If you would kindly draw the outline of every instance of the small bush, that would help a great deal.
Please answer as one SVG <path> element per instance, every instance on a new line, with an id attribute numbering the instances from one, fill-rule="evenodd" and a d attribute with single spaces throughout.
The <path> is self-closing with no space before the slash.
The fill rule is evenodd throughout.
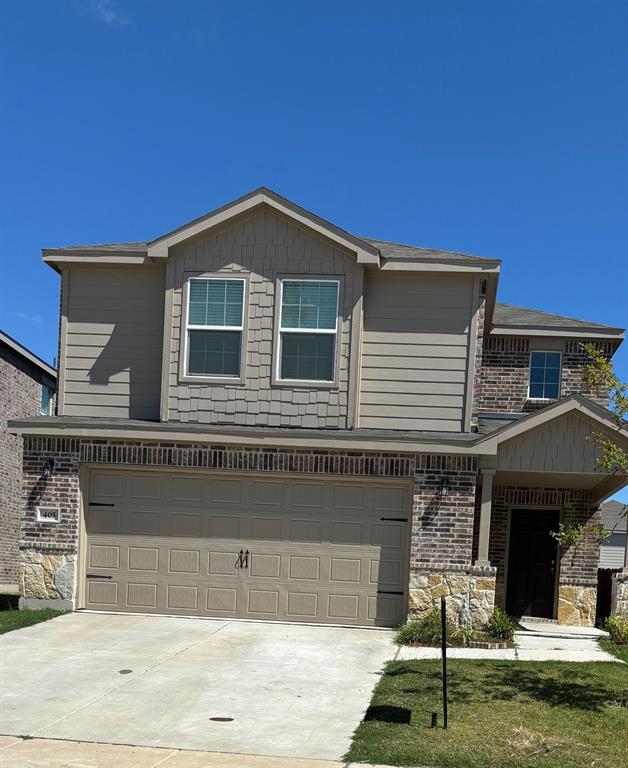
<path id="1" fill-rule="evenodd" d="M 441 639 L 441 621 L 439 609 L 435 608 L 425 614 L 423 618 L 419 620 L 410 622 L 399 627 L 396 633 L 396 643 L 403 645 L 411 645 L 415 644 L 436 645 L 440 643 Z"/>
<path id="2" fill-rule="evenodd" d="M 459 627 L 452 630 L 448 635 L 448 639 L 451 644 L 460 647 L 469 647 L 471 643 L 479 639 L 478 634 L 475 630 L 469 628 Z"/>
<path id="3" fill-rule="evenodd" d="M 517 624 L 502 610 L 496 606 L 485 627 L 486 632 L 494 639 L 502 641 L 511 641 L 517 628 Z"/>
<path id="4" fill-rule="evenodd" d="M 434 607 L 424 615 L 422 619 L 410 622 L 398 628 L 396 634 L 396 643 L 403 645 L 417 645 L 440 646 L 442 637 L 440 609 Z M 472 629 L 461 627 L 455 627 L 447 624 L 447 645 L 461 647 L 468 647 L 470 643 L 478 639 L 478 633 Z"/>
<path id="5" fill-rule="evenodd" d="M 604 625 L 604 629 L 609 633 L 611 641 L 619 645 L 628 645 L 628 619 L 617 616 L 612 616 L 607 619 Z"/>

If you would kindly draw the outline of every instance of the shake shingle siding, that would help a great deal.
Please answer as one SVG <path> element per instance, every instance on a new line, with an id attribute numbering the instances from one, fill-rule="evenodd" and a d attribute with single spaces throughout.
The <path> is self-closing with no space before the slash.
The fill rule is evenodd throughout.
<path id="1" fill-rule="evenodd" d="M 214 235 L 187 245 L 174 256 L 173 318 L 169 375 L 168 420 L 190 423 L 329 428 L 347 428 L 349 419 L 349 381 L 351 326 L 354 303 L 361 290 L 362 268 L 356 264 L 355 257 L 272 211 L 263 209 Z M 279 279 L 286 276 L 309 278 L 340 278 L 340 320 L 337 338 L 339 347 L 337 385 L 316 387 L 296 384 L 284 385 L 273 383 L 273 368 L 277 363 L 274 343 L 276 332 L 276 292 Z M 207 379 L 202 382 L 181 381 L 185 340 L 185 312 L 184 285 L 190 277 L 217 274 L 246 277 L 248 284 L 243 341 L 245 348 L 243 381 L 231 384 Z"/>

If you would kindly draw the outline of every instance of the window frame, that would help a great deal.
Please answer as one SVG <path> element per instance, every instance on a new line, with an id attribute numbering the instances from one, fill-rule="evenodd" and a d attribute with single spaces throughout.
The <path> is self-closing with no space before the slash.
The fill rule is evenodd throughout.
<path id="1" fill-rule="evenodd" d="M 179 370 L 179 381 L 186 383 L 224 384 L 241 385 L 245 380 L 246 342 L 248 309 L 248 275 L 225 273 L 194 273 L 186 275 L 182 298 L 184 305 L 183 321 L 181 331 Z M 242 311 L 241 322 L 239 326 L 224 326 L 189 324 L 190 285 L 192 280 L 201 280 L 238 281 L 243 284 Z M 239 369 L 239 376 L 231 376 L 194 373 L 189 372 L 189 330 L 212 331 L 232 331 L 241 333 Z"/>
<path id="2" fill-rule="evenodd" d="M 528 365 L 528 377 L 527 400 L 533 402 L 541 402 L 548 403 L 560 400 L 562 388 L 562 377 L 563 355 L 562 350 L 552 349 L 541 348 L 537 349 L 530 349 Z M 557 354 L 559 357 L 559 364 L 558 368 L 559 372 L 558 379 L 558 392 L 556 398 L 538 397 L 532 397 L 530 393 L 531 386 L 532 360 L 532 354 Z"/>
<path id="3" fill-rule="evenodd" d="M 54 402 L 55 390 L 51 387 L 45 384 L 41 384 L 40 395 L 40 407 L 39 411 L 41 416 L 49 416 L 54 415 Z M 48 398 L 47 409 L 44 413 L 43 406 L 43 401 L 44 391 L 48 391 Z"/>
<path id="4" fill-rule="evenodd" d="M 275 294 L 277 298 L 275 310 L 275 324 L 276 330 L 273 341 L 273 352 L 275 361 L 272 367 L 272 385 L 280 387 L 302 387 L 311 388 L 334 389 L 338 388 L 338 377 L 340 361 L 340 336 L 342 329 L 341 318 L 342 306 L 341 302 L 343 286 L 342 276 L 334 275 L 314 275 L 288 274 L 277 277 Z M 335 324 L 334 329 L 304 329 L 292 328 L 282 329 L 282 318 L 283 290 L 284 282 L 297 282 L 330 283 L 337 285 L 337 302 Z M 334 336 L 333 375 L 332 380 L 292 379 L 281 378 L 282 333 L 313 334 Z"/>

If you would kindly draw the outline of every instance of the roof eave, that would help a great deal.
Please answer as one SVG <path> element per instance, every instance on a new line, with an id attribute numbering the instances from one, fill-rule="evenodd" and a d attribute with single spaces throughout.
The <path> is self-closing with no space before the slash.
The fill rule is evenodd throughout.
<path id="1" fill-rule="evenodd" d="M 5 333 L 0 332 L 0 343 L 3 343 L 30 363 L 38 368 L 53 380 L 57 381 L 57 371 L 36 355 L 24 347 Z"/>
<path id="2" fill-rule="evenodd" d="M 623 341 L 625 333 L 624 329 L 607 327 L 586 327 L 566 326 L 507 324 L 493 324 L 490 335 L 509 336 L 569 337 L 586 338 L 604 338 Z"/>
<path id="3" fill-rule="evenodd" d="M 439 435 L 431 439 L 428 434 L 418 439 L 411 439 L 406 436 L 363 436 L 352 432 L 340 433 L 329 430 L 313 430 L 299 434 L 296 430 L 276 430 L 265 428 L 242 430 L 236 427 L 231 429 L 212 432 L 210 424 L 202 431 L 192 431 L 182 424 L 180 429 L 156 422 L 148 422 L 140 427 L 134 424 L 126 426 L 103 423 L 98 425 L 77 422 L 69 424 L 58 416 L 51 422 L 49 417 L 8 421 L 8 428 L 15 435 L 56 436 L 104 439 L 163 440 L 179 442 L 212 443 L 235 445 L 243 444 L 273 447 L 282 447 L 332 449 L 386 451 L 406 454 L 432 452 L 451 454 L 477 455 L 485 451 L 478 449 L 476 440 L 446 439 Z"/>
<path id="4" fill-rule="evenodd" d="M 445 272 L 494 274 L 500 274 L 500 261 L 466 260 L 454 260 L 450 261 L 433 259 L 428 260 L 420 258 L 411 259 L 382 258 L 381 270 L 386 271 L 408 271 L 431 272 Z"/>

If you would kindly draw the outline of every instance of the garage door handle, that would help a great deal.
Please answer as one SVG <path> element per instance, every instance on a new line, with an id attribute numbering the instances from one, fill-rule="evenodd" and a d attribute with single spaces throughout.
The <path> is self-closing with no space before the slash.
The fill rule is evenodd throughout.
<path id="1" fill-rule="evenodd" d="M 249 550 L 247 549 L 244 556 L 245 559 L 243 568 L 248 569 L 249 565 Z"/>
<path id="2" fill-rule="evenodd" d="M 96 579 L 100 579 L 109 580 L 113 579 L 113 576 L 109 575 L 103 575 L 87 574 L 87 578 Z"/>
<path id="3" fill-rule="evenodd" d="M 89 502 L 89 506 L 96 507 L 115 507 L 115 504 L 113 503 L 93 502 Z"/>
<path id="4" fill-rule="evenodd" d="M 244 551 L 241 549 L 239 553 L 238 559 L 236 567 L 240 569 L 244 567 Z"/>
<path id="5" fill-rule="evenodd" d="M 377 594 L 398 595 L 404 595 L 404 591 L 387 591 L 379 590 L 378 589 Z"/>
<path id="6" fill-rule="evenodd" d="M 380 520 L 383 521 L 406 522 L 408 522 L 407 518 L 386 517 L 381 517 Z"/>

